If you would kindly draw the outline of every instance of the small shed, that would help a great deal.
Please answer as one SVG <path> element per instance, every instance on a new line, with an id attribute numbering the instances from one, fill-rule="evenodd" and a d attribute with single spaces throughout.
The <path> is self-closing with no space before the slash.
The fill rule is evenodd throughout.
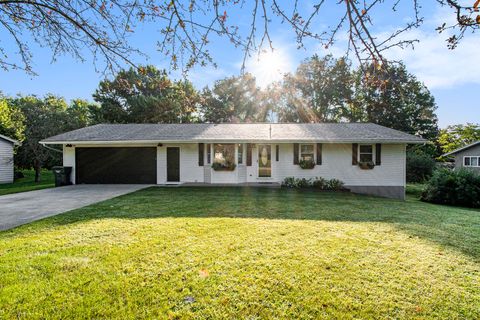
<path id="1" fill-rule="evenodd" d="M 14 145 L 21 145 L 18 141 L 3 135 L 0 135 L 0 183 L 12 183 L 14 179 Z"/>

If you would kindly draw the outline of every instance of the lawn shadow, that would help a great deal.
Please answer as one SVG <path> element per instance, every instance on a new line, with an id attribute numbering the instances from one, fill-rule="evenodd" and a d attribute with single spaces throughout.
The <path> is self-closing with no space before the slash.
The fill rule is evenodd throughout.
<path id="1" fill-rule="evenodd" d="M 171 188 L 152 187 L 49 218 L 2 233 L 4 237 L 22 232 L 29 232 L 62 225 L 73 224 L 90 220 L 111 218 L 126 219 L 143 219 L 171 217 L 189 217 L 196 218 L 219 217 L 272 219 L 317 220 L 351 222 L 368 222 L 387 223 L 412 236 L 423 238 L 456 250 L 468 255 L 476 260 L 480 261 L 480 210 L 436 205 L 421 202 L 411 197 L 404 201 L 344 193 L 258 188 L 233 187 L 227 188 L 185 187 Z"/>

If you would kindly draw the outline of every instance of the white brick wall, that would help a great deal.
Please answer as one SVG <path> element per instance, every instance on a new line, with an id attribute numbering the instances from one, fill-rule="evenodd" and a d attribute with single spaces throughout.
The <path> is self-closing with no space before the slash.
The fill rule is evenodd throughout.
<path id="1" fill-rule="evenodd" d="M 280 161 L 276 163 L 274 170 L 275 180 L 282 181 L 285 177 L 292 176 L 300 178 L 304 177 L 306 178 L 319 176 L 330 179 L 334 178 L 342 180 L 346 185 L 357 186 L 405 186 L 405 145 L 395 144 L 382 144 L 382 159 L 380 166 L 376 166 L 371 170 L 363 170 L 356 166 L 352 165 L 352 144 L 323 144 L 322 149 L 322 165 L 316 165 L 314 169 L 306 170 L 302 169 L 297 165 L 293 165 L 293 144 L 280 144 Z"/>
<path id="2" fill-rule="evenodd" d="M 204 183 L 204 168 L 198 165 L 198 144 L 165 144 L 161 147 L 157 147 L 157 184 L 165 184 L 167 181 L 167 165 L 166 167 L 167 158 L 166 153 L 167 147 L 180 147 L 180 182 L 193 182 Z"/>
<path id="3" fill-rule="evenodd" d="M 233 171 L 213 171 L 207 163 L 205 154 L 204 168 L 198 165 L 198 144 L 165 144 L 161 147 L 157 147 L 157 184 L 165 184 L 167 175 L 166 160 L 166 147 L 180 147 L 180 182 L 196 182 L 201 183 L 211 181 L 211 183 L 237 183 L 245 181 L 245 175 L 247 182 L 257 182 L 262 181 L 281 182 L 285 177 L 292 176 L 299 178 L 322 177 L 330 179 L 335 178 L 342 180 L 346 185 L 355 186 L 405 186 L 405 144 L 382 144 L 382 164 L 371 170 L 362 170 L 357 166 L 352 166 L 351 162 L 352 156 L 352 149 L 351 144 L 323 144 L 322 165 L 316 165 L 314 169 L 308 170 L 301 169 L 298 165 L 293 165 L 293 144 L 280 144 L 279 161 L 277 162 L 275 156 L 275 144 L 271 144 L 272 156 L 272 178 L 258 178 L 258 169 L 257 165 L 258 153 L 257 147 L 252 148 L 252 166 L 242 168 L 238 167 Z M 64 148 L 64 156 L 63 165 L 75 167 L 75 148 Z M 76 177 L 73 170 L 72 180 Z M 246 155 L 243 162 L 246 163 Z M 246 147 L 244 153 L 246 154 Z"/>
<path id="4" fill-rule="evenodd" d="M 76 176 L 75 171 L 75 147 L 66 147 L 64 144 L 63 149 L 63 166 L 67 166 L 72 167 L 71 180 L 72 183 L 75 184 L 75 180 Z"/>

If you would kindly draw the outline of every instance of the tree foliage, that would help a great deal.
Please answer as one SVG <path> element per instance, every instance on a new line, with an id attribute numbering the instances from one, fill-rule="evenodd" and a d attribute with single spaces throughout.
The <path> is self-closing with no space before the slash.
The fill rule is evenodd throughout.
<path id="1" fill-rule="evenodd" d="M 304 61 L 293 74 L 287 74 L 281 84 L 281 93 L 284 97 L 282 106 L 276 109 L 280 120 L 286 122 L 337 122 L 351 117 L 355 118 L 352 111 L 354 77 L 351 71 L 350 65 L 345 58 L 335 59 L 331 56 L 327 56 L 323 58 L 316 55 Z"/>
<path id="2" fill-rule="evenodd" d="M 437 107 L 433 96 L 425 85 L 416 79 L 416 77 L 408 72 L 403 64 L 396 66 L 390 66 L 388 69 L 388 77 L 384 79 L 381 89 L 374 83 L 368 80 L 368 72 L 376 67 L 372 64 L 367 71 L 366 77 L 362 74 L 362 70 L 357 71 L 358 76 L 355 102 L 364 113 L 364 120 L 409 133 L 419 135 L 427 139 L 433 140 L 438 134 L 438 120 L 435 112 Z"/>
<path id="3" fill-rule="evenodd" d="M 23 113 L 11 103 L 10 103 L 9 99 L 0 95 L 0 134 L 10 137 L 19 141 L 23 141 L 24 137 L 25 121 Z"/>
<path id="4" fill-rule="evenodd" d="M 165 71 L 159 70 L 152 66 L 146 66 L 139 69 L 132 68 L 118 72 L 113 80 L 107 80 L 102 81 L 93 96 L 95 101 L 99 103 L 102 107 L 92 111 L 97 122 L 120 123 L 186 123 L 196 121 L 196 115 L 197 105 L 200 101 L 200 94 L 188 80 L 174 81 L 170 80 Z"/>
<path id="5" fill-rule="evenodd" d="M 353 69 L 348 61 L 344 58 L 338 59 L 328 56 L 321 58 L 313 56 L 302 63 L 293 74 L 287 74 L 282 82 L 278 84 L 281 97 L 275 109 L 280 122 L 340 122 L 344 121 L 355 122 L 371 122 L 409 133 L 423 136 L 427 139 L 436 139 L 438 132 L 437 118 L 435 111 L 437 107 L 433 97 L 427 88 L 411 74 L 406 69 L 404 65 L 390 66 L 387 75 L 382 81 L 382 86 L 369 80 L 369 72 L 376 66 L 372 65 L 366 70 L 362 68 Z"/>
<path id="6" fill-rule="evenodd" d="M 440 130 L 438 138 L 438 142 L 443 152 L 447 153 L 457 149 L 475 142 L 480 141 L 480 125 L 477 124 L 468 123 L 464 125 L 463 124 L 451 125 L 444 129 Z"/>
<path id="7" fill-rule="evenodd" d="M 271 107 L 271 103 L 266 95 L 266 92 L 260 89 L 256 84 L 255 78 L 251 74 L 235 77 L 229 77 L 215 82 L 212 89 L 205 88 L 202 93 L 203 98 L 200 108 L 203 121 L 215 123 L 228 122 L 263 122 L 267 120 Z"/>
<path id="8" fill-rule="evenodd" d="M 88 125 L 88 103 L 80 100 L 76 100 L 69 106 L 64 99 L 52 95 L 48 95 L 42 99 L 35 96 L 26 96 L 9 99 L 9 103 L 11 107 L 21 112 L 24 121 L 16 129 L 22 131 L 24 139 L 15 157 L 15 166 L 23 168 L 31 168 L 35 169 L 35 181 L 39 181 L 40 177 L 40 171 L 42 167 L 51 167 L 52 165 L 61 163 L 61 153 L 55 152 L 42 146 L 39 141 L 51 136 Z"/>

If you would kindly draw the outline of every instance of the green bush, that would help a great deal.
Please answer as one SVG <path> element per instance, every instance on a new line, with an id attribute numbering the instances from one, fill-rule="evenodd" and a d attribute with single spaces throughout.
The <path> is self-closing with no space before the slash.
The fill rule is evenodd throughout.
<path id="1" fill-rule="evenodd" d="M 474 172 L 469 170 L 460 170 L 454 171 L 447 169 L 440 169 L 435 171 L 432 177 L 428 182 L 425 189 L 422 194 L 421 199 L 423 201 L 435 203 L 478 208 L 480 207 L 480 176 Z"/>
<path id="2" fill-rule="evenodd" d="M 341 181 L 337 179 L 332 179 L 328 181 L 327 186 L 327 190 L 338 191 L 343 190 L 344 188 L 344 183 Z"/>
<path id="3" fill-rule="evenodd" d="M 293 177 L 286 177 L 283 181 L 282 183 L 282 187 L 289 188 L 296 188 L 296 179 Z"/>
<path id="4" fill-rule="evenodd" d="M 436 167 L 435 160 L 427 154 L 420 152 L 408 152 L 406 159 L 406 176 L 407 182 L 412 183 L 422 183 L 429 179 L 432 175 Z"/>
<path id="5" fill-rule="evenodd" d="M 312 187 L 312 183 L 311 179 L 301 178 L 296 180 L 296 187 L 299 188 L 307 188 Z"/>
<path id="6" fill-rule="evenodd" d="M 322 190 L 326 190 L 328 185 L 329 180 L 321 177 L 316 177 L 312 182 L 312 187 L 318 189 Z"/>
<path id="7" fill-rule="evenodd" d="M 344 183 L 337 179 L 333 179 L 329 180 L 321 177 L 317 177 L 313 179 L 286 177 L 282 183 L 282 187 L 289 188 L 295 188 L 300 189 L 309 188 L 313 188 L 321 190 L 328 190 L 337 191 L 344 190 Z"/>

